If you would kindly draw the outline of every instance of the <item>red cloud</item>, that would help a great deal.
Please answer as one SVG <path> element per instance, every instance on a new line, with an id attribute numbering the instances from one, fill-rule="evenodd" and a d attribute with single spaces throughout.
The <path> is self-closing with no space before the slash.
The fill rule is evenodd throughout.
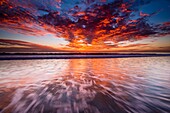
<path id="1" fill-rule="evenodd" d="M 42 2 L 42 1 L 36 1 L 28 0 L 30 1 L 8 0 L 4 0 L 0 2 L 0 29 L 6 29 L 15 30 L 16 32 L 23 33 L 29 35 L 42 35 L 50 33 L 57 35 L 55 36 L 64 38 L 70 42 L 68 46 L 73 47 L 80 48 L 89 44 L 93 46 L 96 45 L 102 45 L 102 47 L 107 46 L 103 41 L 112 41 L 116 43 L 118 42 L 127 40 L 134 41 L 138 40 L 152 36 L 152 37 L 157 36 L 161 36 L 170 34 L 170 26 L 169 22 L 161 24 L 149 24 L 146 19 L 153 15 L 151 14 L 147 14 L 140 12 L 140 17 L 136 19 L 131 19 L 133 13 L 139 11 L 133 8 L 134 3 L 132 2 L 127 3 L 120 0 L 115 0 L 114 2 L 106 3 L 106 1 L 101 0 L 101 3 L 99 4 L 93 0 L 89 0 L 85 2 L 85 3 L 81 1 L 79 5 L 74 5 L 69 9 L 65 6 L 64 8 L 65 3 L 60 0 L 54 0 Z M 81 44 L 78 41 L 83 40 Z M 89 6 L 86 6 L 88 2 Z M 83 7 L 87 7 L 84 10 Z M 59 6 L 63 5 L 63 7 Z"/>

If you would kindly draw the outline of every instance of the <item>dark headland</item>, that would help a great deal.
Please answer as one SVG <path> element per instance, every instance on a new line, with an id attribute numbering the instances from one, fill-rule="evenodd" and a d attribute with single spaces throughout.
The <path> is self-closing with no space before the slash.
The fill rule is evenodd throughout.
<path id="1" fill-rule="evenodd" d="M 88 58 L 122 58 L 139 57 L 159 57 L 170 56 L 170 53 L 40 53 L 42 52 L 38 53 L 6 53 L 2 52 L 4 53 L 0 53 L 0 60 L 20 60 L 33 59 L 31 60 L 36 59 L 76 59 L 85 58 L 83 59 Z"/>

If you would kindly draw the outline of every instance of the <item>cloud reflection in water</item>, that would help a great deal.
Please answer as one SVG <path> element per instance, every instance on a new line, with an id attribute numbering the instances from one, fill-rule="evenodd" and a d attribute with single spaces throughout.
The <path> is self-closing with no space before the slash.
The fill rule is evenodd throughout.
<path id="1" fill-rule="evenodd" d="M 135 113 L 152 112 L 167 112 L 170 110 L 169 101 L 170 90 L 169 85 L 169 73 L 168 67 L 170 66 L 169 57 L 164 57 L 160 58 L 136 58 L 114 59 L 83 59 L 51 60 L 31 60 L 5 61 L 1 61 L 0 72 L 1 73 L 0 80 L 0 107 L 1 113 L 7 113 L 11 112 L 16 113 L 115 113 L 124 113 L 131 112 Z"/>

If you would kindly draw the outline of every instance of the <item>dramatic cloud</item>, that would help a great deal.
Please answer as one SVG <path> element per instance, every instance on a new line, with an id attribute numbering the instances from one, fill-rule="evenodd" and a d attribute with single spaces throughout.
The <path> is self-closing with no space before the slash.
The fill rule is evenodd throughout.
<path id="1" fill-rule="evenodd" d="M 75 48 L 91 48 L 100 46 L 101 48 L 106 47 L 117 47 L 113 45 L 117 45 L 119 42 L 128 40 L 133 42 L 139 40 L 149 37 L 155 37 L 164 36 L 170 34 L 170 22 L 163 23 L 159 24 L 148 21 L 148 19 L 160 12 L 159 11 L 153 12 L 149 14 L 138 10 L 138 4 L 142 5 L 149 4 L 151 0 L 141 0 L 140 3 L 134 0 L 21 0 L 0 0 L 0 29 L 10 30 L 28 35 L 34 35 L 55 34 L 56 38 L 66 38 L 64 39 L 70 42 L 67 46 Z M 107 43 L 109 41 L 112 43 Z"/>
<path id="2" fill-rule="evenodd" d="M 39 45 L 40 44 L 36 44 L 28 42 L 21 41 L 15 40 L 8 40 L 0 39 L 0 52 L 19 52 L 17 51 L 22 52 L 58 52 L 62 50 L 58 50 L 51 47 Z"/>

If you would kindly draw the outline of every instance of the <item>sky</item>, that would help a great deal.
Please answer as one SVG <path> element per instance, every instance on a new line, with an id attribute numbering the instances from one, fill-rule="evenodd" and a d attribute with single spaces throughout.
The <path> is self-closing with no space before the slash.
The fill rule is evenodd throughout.
<path id="1" fill-rule="evenodd" d="M 0 52 L 170 52 L 170 2 L 169 0 L 0 0 Z"/>

